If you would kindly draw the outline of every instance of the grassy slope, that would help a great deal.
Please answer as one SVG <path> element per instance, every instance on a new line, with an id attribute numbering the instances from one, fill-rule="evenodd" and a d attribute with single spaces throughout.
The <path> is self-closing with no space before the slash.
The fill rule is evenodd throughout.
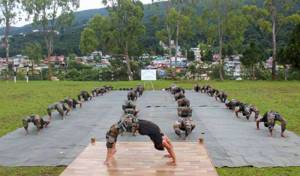
<path id="1" fill-rule="evenodd" d="M 81 89 L 91 90 L 92 88 L 106 84 L 112 84 L 115 88 L 126 87 L 132 87 L 140 82 L 114 82 L 110 83 L 88 82 L 32 82 L 29 84 L 22 82 L 16 84 L 12 83 L 0 82 L 0 103 L 0 136 L 1 136 L 21 126 L 20 119 L 25 115 L 35 113 L 42 114 L 46 114 L 45 109 L 47 105 L 67 96 L 76 96 Z M 232 81 L 218 82 L 214 81 L 209 83 L 217 88 L 225 90 L 230 96 L 230 98 L 236 98 L 242 101 L 254 104 L 258 106 L 262 113 L 270 109 L 278 111 L 286 117 L 288 121 L 288 129 L 300 135 L 300 117 L 299 119 L 300 110 L 299 106 L 300 102 L 300 82 L 268 82 L 262 81 L 252 82 L 246 81 L 236 82 Z M 300 175 L 300 167 L 274 168 L 265 168 L 261 169 L 244 167 L 246 168 L 222 168 L 217 170 L 221 176 L 233 175 L 238 176 L 295 176 Z M 20 167 L 16 168 L 0 167 L 0 175 L 23 176 L 33 176 L 37 175 L 44 176 L 57 176 L 64 169 L 61 167 Z M 174 82 L 171 81 L 158 81 L 154 83 L 155 89 L 161 89 L 167 87 Z M 194 82 L 185 81 L 183 82 L 175 82 L 177 85 L 192 89 Z M 150 83 L 146 83 L 146 88 L 149 89 L 152 87 Z M 205 84 L 204 82 L 199 84 Z"/>

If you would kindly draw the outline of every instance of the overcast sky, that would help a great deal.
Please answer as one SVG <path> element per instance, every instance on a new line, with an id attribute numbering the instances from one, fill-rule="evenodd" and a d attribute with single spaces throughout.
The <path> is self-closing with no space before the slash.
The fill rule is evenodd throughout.
<path id="1" fill-rule="evenodd" d="M 104 7 L 104 6 L 101 2 L 103 1 L 101 0 L 80 0 L 80 6 L 78 10 L 76 11 L 79 11 L 91 9 L 96 9 Z M 21 21 L 16 24 L 13 24 L 13 26 L 17 26 L 19 27 L 30 23 L 32 23 L 24 20 Z M 140 0 L 145 4 L 147 4 L 152 2 L 152 0 Z"/>

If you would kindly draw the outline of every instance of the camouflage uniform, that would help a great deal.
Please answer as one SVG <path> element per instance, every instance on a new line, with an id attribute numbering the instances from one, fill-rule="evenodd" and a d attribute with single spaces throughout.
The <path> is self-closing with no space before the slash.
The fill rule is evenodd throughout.
<path id="1" fill-rule="evenodd" d="M 139 97 L 143 95 L 144 89 L 145 88 L 141 85 L 138 85 L 136 88 L 135 93 L 136 91 L 137 96 L 139 96 Z"/>
<path id="2" fill-rule="evenodd" d="M 217 90 L 213 88 L 209 88 L 207 91 L 207 94 L 212 97 L 214 96 L 216 92 L 219 92 Z"/>
<path id="3" fill-rule="evenodd" d="M 52 112 L 53 110 L 57 110 L 58 112 L 62 117 L 63 119 L 65 110 L 67 115 L 69 111 L 70 113 L 70 108 L 67 104 L 62 101 L 63 102 L 58 102 L 48 106 L 47 111 L 47 112 L 50 117 L 52 116 Z"/>
<path id="4" fill-rule="evenodd" d="M 177 100 L 178 107 L 190 107 L 190 102 L 187 98 L 184 98 Z"/>
<path id="5" fill-rule="evenodd" d="M 201 87 L 199 86 L 201 85 L 197 84 L 194 86 L 194 91 L 196 92 L 200 92 Z"/>
<path id="6" fill-rule="evenodd" d="M 272 132 L 275 126 L 276 121 L 279 121 L 281 124 L 281 133 L 284 134 L 282 133 L 286 130 L 286 126 L 287 122 L 278 112 L 270 111 L 263 114 L 265 115 L 261 117 L 256 120 L 257 123 L 262 122 L 264 122 L 264 126 L 268 128 L 270 132 Z"/>
<path id="7" fill-rule="evenodd" d="M 230 101 L 226 101 L 225 103 L 226 107 L 230 109 L 230 110 L 234 110 L 235 108 L 241 104 L 242 103 L 237 100 L 234 99 Z"/>
<path id="8" fill-rule="evenodd" d="M 80 101 L 73 98 L 67 98 L 64 100 L 64 104 L 65 103 L 71 108 L 76 109 L 77 107 L 78 104 L 81 108 L 82 105 L 82 101 L 81 103 Z"/>
<path id="9" fill-rule="evenodd" d="M 177 93 L 176 93 L 174 97 L 176 102 L 178 100 L 186 97 L 185 96 L 182 92 L 181 92 Z"/>
<path id="10" fill-rule="evenodd" d="M 122 105 L 122 108 L 125 114 L 132 114 L 136 116 L 138 113 L 137 109 L 136 111 L 136 106 L 133 102 L 129 100 L 130 101 L 126 101 L 124 105 Z"/>
<path id="11" fill-rule="evenodd" d="M 201 89 L 202 94 L 203 93 L 207 93 L 207 91 L 212 87 L 208 85 L 204 85 Z"/>
<path id="12" fill-rule="evenodd" d="M 33 123 L 37 128 L 38 131 L 44 128 L 44 127 L 48 127 L 46 126 L 51 122 L 47 121 L 46 121 L 38 115 L 32 115 L 30 116 L 29 116 L 25 118 L 22 120 L 24 129 L 26 130 L 26 133 L 28 133 L 28 131 L 29 123 Z"/>
<path id="13" fill-rule="evenodd" d="M 254 106 L 242 103 L 240 103 L 235 109 L 236 116 L 238 117 L 238 113 L 241 112 L 243 115 L 244 116 L 247 118 L 248 121 L 252 113 L 256 114 L 255 115 L 255 120 L 258 118 L 259 114 L 259 110 L 255 107 Z"/>
<path id="14" fill-rule="evenodd" d="M 128 91 L 127 98 L 128 100 L 135 101 L 137 98 L 137 96 L 135 92 L 134 91 L 130 91 L 129 93 Z"/>
<path id="15" fill-rule="evenodd" d="M 185 136 L 188 136 L 192 131 L 195 128 L 195 124 L 192 119 L 192 109 L 188 107 L 179 107 L 178 110 L 178 114 L 179 118 L 175 123 L 173 127 L 177 135 L 181 136 L 181 131 L 183 131 L 185 132 Z"/>
<path id="16" fill-rule="evenodd" d="M 218 98 L 221 102 L 225 103 L 227 99 L 227 94 L 225 92 L 221 91 L 215 94 L 215 99 L 217 100 Z"/>
<path id="17" fill-rule="evenodd" d="M 81 91 L 79 95 L 78 96 L 78 100 L 81 101 L 88 101 L 92 99 L 92 98 L 91 94 L 86 91 Z"/>

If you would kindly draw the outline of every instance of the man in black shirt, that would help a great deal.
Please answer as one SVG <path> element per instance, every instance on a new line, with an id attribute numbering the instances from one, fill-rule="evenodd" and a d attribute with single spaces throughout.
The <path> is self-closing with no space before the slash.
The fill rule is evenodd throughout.
<path id="1" fill-rule="evenodd" d="M 154 148 L 158 150 L 162 151 L 166 148 L 169 154 L 165 156 L 168 157 L 172 158 L 172 161 L 168 164 L 172 164 L 175 165 L 176 163 L 176 157 L 171 142 L 167 136 L 163 134 L 158 126 L 152 122 L 145 120 L 139 120 L 135 123 L 138 128 L 138 132 L 142 135 L 148 135 L 154 144 Z M 106 134 L 106 138 L 107 142 L 106 141 L 107 153 L 106 159 L 104 163 L 104 164 L 109 165 L 110 165 L 111 160 L 116 152 L 116 146 L 117 138 L 120 133 L 124 132 L 124 125 L 125 127 L 127 126 L 119 122 L 118 124 L 114 124 Z"/>

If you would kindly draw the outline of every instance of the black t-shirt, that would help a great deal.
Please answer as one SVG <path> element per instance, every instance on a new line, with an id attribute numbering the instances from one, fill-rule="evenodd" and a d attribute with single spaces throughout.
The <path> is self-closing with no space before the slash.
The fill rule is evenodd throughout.
<path id="1" fill-rule="evenodd" d="M 163 137 L 162 139 L 163 134 L 158 126 L 152 122 L 145 120 L 140 120 L 138 121 L 139 125 L 139 133 L 142 135 L 148 135 L 153 142 L 157 150 L 164 150 L 163 143 L 162 145 Z"/>

